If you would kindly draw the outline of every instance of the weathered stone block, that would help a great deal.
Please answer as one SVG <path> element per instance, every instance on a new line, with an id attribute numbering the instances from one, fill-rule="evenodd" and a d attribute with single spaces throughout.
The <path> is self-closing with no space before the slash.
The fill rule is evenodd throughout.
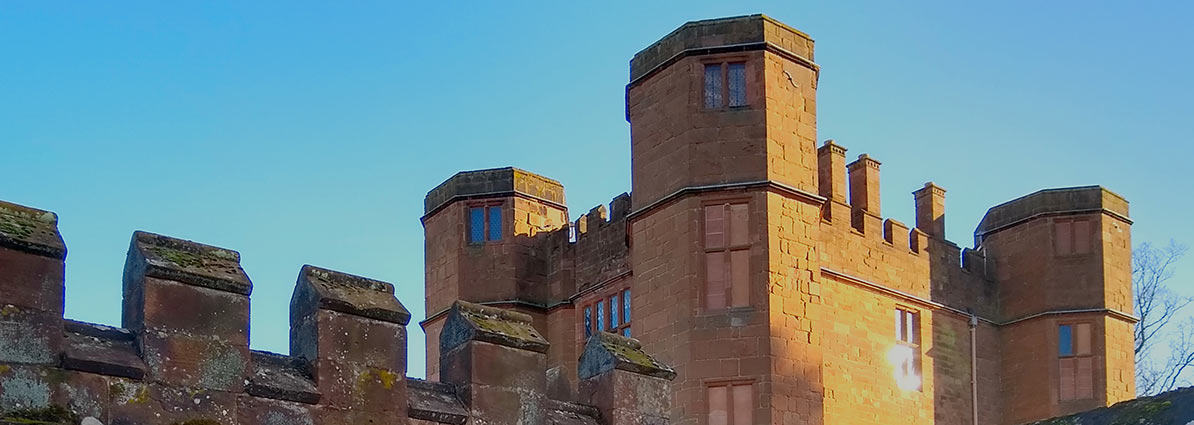
<path id="1" fill-rule="evenodd" d="M 34 309 L 61 315 L 64 304 L 64 262 L 60 259 L 36 255 L 6 247 L 0 247 L 0 269 L 4 273 L 0 275 L 0 299 L 4 303 L 14 305 L 28 309 Z"/>
<path id="2" fill-rule="evenodd" d="M 199 336 L 192 336 L 151 331 L 146 333 L 140 337 L 142 354 L 147 367 L 150 379 L 167 385 L 217 391 L 238 392 L 242 391 L 249 371 L 249 350 L 247 345 L 242 345 Z"/>
<path id="3" fill-rule="evenodd" d="M 50 313 L 8 304 L 0 304 L 0 363 L 49 364 L 57 364 L 62 344 L 63 332 L 61 315 L 57 313 Z"/>

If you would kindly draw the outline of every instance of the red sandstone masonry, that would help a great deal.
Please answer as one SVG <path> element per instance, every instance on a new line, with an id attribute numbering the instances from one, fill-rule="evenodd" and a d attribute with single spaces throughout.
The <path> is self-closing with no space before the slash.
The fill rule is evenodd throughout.
<path id="1" fill-rule="evenodd" d="M 816 91 L 820 67 L 813 62 L 813 39 L 768 17 L 757 15 L 689 22 L 635 55 L 625 99 L 631 131 L 633 209 L 624 228 L 611 229 L 602 209 L 593 209 L 574 224 L 578 242 L 571 243 L 562 231 L 544 238 L 541 253 L 549 264 L 548 313 L 533 316 L 546 321 L 554 346 L 574 328 L 572 343 L 579 347 L 583 330 L 577 307 L 620 287 L 633 290 L 633 332 L 647 348 L 677 367 L 672 415 L 676 423 L 708 424 L 706 388 L 730 382 L 751 388 L 753 399 L 735 410 L 749 409 L 758 423 L 972 424 L 976 408 L 980 424 L 1012 424 L 1121 400 L 1132 394 L 1129 246 L 1127 201 L 1103 189 L 1091 187 L 1044 191 L 992 208 L 976 231 L 975 245 L 967 249 L 945 239 L 945 190 L 932 182 L 913 192 L 916 222 L 912 226 L 881 216 L 879 162 L 865 155 L 847 165 L 844 148 L 831 140 L 816 148 Z M 749 306 L 712 312 L 705 308 L 704 206 L 726 202 L 745 203 L 749 209 Z M 1061 403 L 1057 399 L 1056 325 L 1072 318 L 1097 322 L 1098 354 L 1096 399 Z M 919 313 L 921 381 L 915 392 L 897 387 L 887 355 L 896 340 L 892 316 L 897 308 Z M 703 95 L 706 64 L 744 63 L 747 106 L 706 107 Z M 1060 258 L 1052 254 L 1054 222 L 1087 218 L 1097 249 L 1083 257 Z M 548 367 L 560 367 L 567 359 L 559 349 L 548 357 Z M 617 243 L 615 231 L 629 234 L 629 246 Z M 440 237 L 440 229 L 428 227 L 428 241 Z M 428 282 L 429 293 L 448 280 Z M 1063 310 L 1090 309 L 1083 317 Z"/>
<path id="2" fill-rule="evenodd" d="M 458 305 L 445 333 L 444 383 L 406 378 L 406 327 L 411 316 L 395 297 L 392 284 L 307 265 L 300 270 L 290 308 L 290 356 L 248 349 L 248 300 L 252 286 L 235 251 L 144 232 L 133 235 L 125 270 L 123 328 L 63 320 L 62 309 L 64 247 L 53 214 L 0 201 L 0 295 L 0 398 L 0 422 L 22 421 L 54 409 L 109 424 L 396 424 L 637 424 L 645 416 L 666 422 L 667 404 L 626 404 L 601 392 L 622 390 L 621 384 L 600 384 L 587 400 L 603 400 L 601 406 L 548 396 L 542 352 L 549 346 L 540 338 L 531 344 L 520 343 L 538 334 L 527 315 L 475 305 Z M 669 393 L 667 377 L 647 369 L 593 369 L 585 376 L 600 382 L 636 381 L 658 393 Z M 601 357 L 603 352 L 632 353 L 633 359 L 652 359 L 631 339 L 588 349 L 585 357 Z M 526 403 L 512 402 L 501 394 L 513 394 Z M 460 309 L 481 313 L 461 317 Z"/>

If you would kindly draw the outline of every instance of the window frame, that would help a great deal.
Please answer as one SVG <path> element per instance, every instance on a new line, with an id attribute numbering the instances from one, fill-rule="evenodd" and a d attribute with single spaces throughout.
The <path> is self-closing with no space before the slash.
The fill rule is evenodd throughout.
<path id="1" fill-rule="evenodd" d="M 747 309 L 753 306 L 751 288 L 752 273 L 751 256 L 753 245 L 751 238 L 752 216 L 751 198 L 747 197 L 735 197 L 702 202 L 700 212 L 700 243 L 702 248 L 700 274 L 702 281 L 699 292 L 701 299 L 701 310 L 707 312 L 723 312 L 738 309 Z M 711 307 L 709 301 L 710 286 L 708 264 L 709 255 L 721 252 L 724 256 L 723 261 L 725 301 L 723 307 Z M 708 239 L 708 225 L 707 212 L 709 207 L 719 206 L 723 206 L 723 247 L 710 247 Z M 745 300 L 739 305 L 735 305 L 733 277 L 733 252 L 745 252 L 747 257 L 744 286 Z M 746 209 L 745 240 L 742 244 L 734 244 L 732 205 L 744 205 Z"/>
<path id="2" fill-rule="evenodd" d="M 614 291 L 604 291 L 601 296 L 596 297 L 581 305 L 581 330 L 580 334 L 582 345 L 592 335 L 599 331 L 614 333 L 624 336 L 632 337 L 633 318 L 627 320 L 626 312 L 633 309 L 633 303 L 627 305 L 626 296 L 632 294 L 630 286 L 617 286 L 618 290 Z M 613 310 L 617 310 L 618 323 L 613 327 Z M 614 297 L 618 299 L 617 304 L 612 303 Z M 586 317 L 586 313 L 593 315 Z"/>
<path id="3" fill-rule="evenodd" d="M 1059 402 L 1078 402 L 1092 400 L 1096 398 L 1094 361 L 1095 357 L 1095 322 L 1090 320 L 1064 320 L 1055 323 L 1054 330 L 1054 335 L 1057 371 L 1056 382 L 1058 386 L 1057 397 Z M 1074 385 L 1072 398 L 1064 398 L 1061 389 L 1064 378 L 1062 364 L 1066 362 L 1072 362 Z M 1085 359 L 1090 363 L 1089 384 L 1090 395 L 1079 394 L 1078 387 L 1078 381 L 1081 377 L 1078 366 L 1080 362 Z M 1062 355 L 1061 332 L 1062 327 L 1068 327 L 1070 331 L 1070 352 Z M 1080 352 L 1079 347 L 1079 326 L 1086 326 L 1088 331 L 1086 335 L 1086 352 Z"/>
<path id="4" fill-rule="evenodd" d="M 466 203 L 465 208 L 465 245 L 481 245 L 498 243 L 502 243 L 507 239 L 506 235 L 505 222 L 506 214 L 505 201 L 479 201 Z M 472 220 L 472 211 L 478 208 L 482 210 L 482 219 L 481 240 L 475 241 L 471 238 L 474 228 Z M 497 239 L 492 239 L 491 216 L 491 212 L 495 207 L 499 213 L 499 226 Z"/>
<path id="5" fill-rule="evenodd" d="M 734 388 L 749 387 L 750 401 L 752 408 L 748 422 L 753 422 L 756 411 L 753 407 L 756 403 L 756 392 L 754 386 L 756 380 L 750 379 L 713 379 L 704 382 L 705 394 L 705 414 L 702 422 L 706 425 L 711 424 L 712 409 L 710 409 L 711 400 L 710 395 L 712 388 L 726 387 L 726 425 L 737 425 L 735 415 Z"/>
<path id="6" fill-rule="evenodd" d="M 898 374 L 908 375 L 907 369 L 911 369 L 911 375 L 915 376 L 918 381 L 915 390 L 922 391 L 923 387 L 922 350 L 922 323 L 921 310 L 903 305 L 897 304 L 893 311 L 900 319 L 894 333 L 897 345 L 908 347 L 913 354 L 906 364 L 896 365 Z M 911 329 L 911 335 L 906 337 L 904 331 Z M 909 316 L 911 320 L 911 328 L 906 327 L 909 323 Z"/>
<path id="7" fill-rule="evenodd" d="M 749 78 L 751 68 L 749 58 L 745 56 L 738 55 L 702 60 L 699 65 L 699 72 L 701 80 L 700 103 L 703 109 L 709 111 L 720 111 L 744 109 L 749 109 L 751 105 L 751 94 Z M 730 94 L 730 64 L 743 64 L 742 89 L 742 103 L 738 105 L 732 105 Z M 715 65 L 721 67 L 718 75 L 720 86 L 720 97 L 717 105 L 710 105 L 706 100 L 706 94 L 709 83 L 707 76 L 707 67 Z"/>
<path id="8" fill-rule="evenodd" d="M 1096 234 L 1095 227 L 1098 222 L 1090 217 L 1067 217 L 1053 219 L 1051 237 L 1053 249 L 1053 255 L 1057 257 L 1074 257 L 1085 256 L 1093 254 L 1096 246 Z M 1062 239 L 1059 235 L 1061 226 L 1068 226 L 1068 240 L 1064 241 L 1068 246 L 1068 250 L 1062 251 Z M 1078 244 L 1081 240 L 1078 235 L 1082 233 L 1085 235 L 1085 244 Z M 1085 226 L 1085 232 L 1079 232 L 1079 223 Z M 1080 245 L 1084 251 L 1079 250 Z"/>

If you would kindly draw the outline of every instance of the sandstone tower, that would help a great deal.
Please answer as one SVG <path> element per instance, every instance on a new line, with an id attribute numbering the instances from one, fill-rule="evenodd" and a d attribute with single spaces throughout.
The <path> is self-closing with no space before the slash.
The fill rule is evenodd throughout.
<path id="1" fill-rule="evenodd" d="M 560 183 L 514 168 L 461 172 L 427 194 L 426 211 L 428 357 L 433 360 L 444 310 L 456 297 L 529 313 L 551 343 L 548 359 L 558 389 L 574 389 L 576 355 L 586 340 L 605 331 L 633 337 L 676 369 L 671 418 L 676 423 L 708 425 L 779 424 L 1016 424 L 1115 403 L 1134 394 L 1128 206 L 1123 198 L 1099 186 L 1044 190 L 991 208 L 977 228 L 972 249 L 945 240 L 945 189 L 931 182 L 913 192 L 916 222 L 912 227 L 881 216 L 879 160 L 864 154 L 848 161 L 845 147 L 831 140 L 817 145 L 816 94 L 819 72 L 811 37 L 763 15 L 688 22 L 632 57 L 625 112 L 631 128 L 632 191 L 569 222 Z"/>

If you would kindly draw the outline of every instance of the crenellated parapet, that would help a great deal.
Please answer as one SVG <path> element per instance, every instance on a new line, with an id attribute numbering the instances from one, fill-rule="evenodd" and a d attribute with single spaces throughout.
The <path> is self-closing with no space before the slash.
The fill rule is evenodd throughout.
<path id="1" fill-rule="evenodd" d="M 624 275 L 630 271 L 627 218 L 630 212 L 630 194 L 623 193 L 611 200 L 609 209 L 604 205 L 599 205 L 577 219 L 575 225 L 575 239 L 572 244 L 574 275 L 577 291 L 583 291 Z"/>
<path id="2" fill-rule="evenodd" d="M 395 298 L 393 284 L 309 265 L 300 268 L 290 305 L 290 354 L 279 354 L 249 349 L 249 300 L 253 283 L 241 266 L 237 251 L 146 232 L 134 232 L 127 257 L 123 282 L 122 327 L 115 327 L 62 319 L 65 249 L 53 213 L 0 202 L 0 365 L 0 423 L 52 423 L 123 424 L 258 424 L 477 423 L 632 424 L 603 415 L 599 406 L 551 398 L 546 387 L 548 374 L 542 358 L 548 346 L 525 314 L 470 304 L 457 304 L 446 322 L 443 383 L 406 378 L 408 310 Z M 514 395 L 528 404 L 509 404 L 501 394 Z M 495 373 L 518 378 L 502 381 Z M 497 391 L 505 383 L 509 392 Z"/>

